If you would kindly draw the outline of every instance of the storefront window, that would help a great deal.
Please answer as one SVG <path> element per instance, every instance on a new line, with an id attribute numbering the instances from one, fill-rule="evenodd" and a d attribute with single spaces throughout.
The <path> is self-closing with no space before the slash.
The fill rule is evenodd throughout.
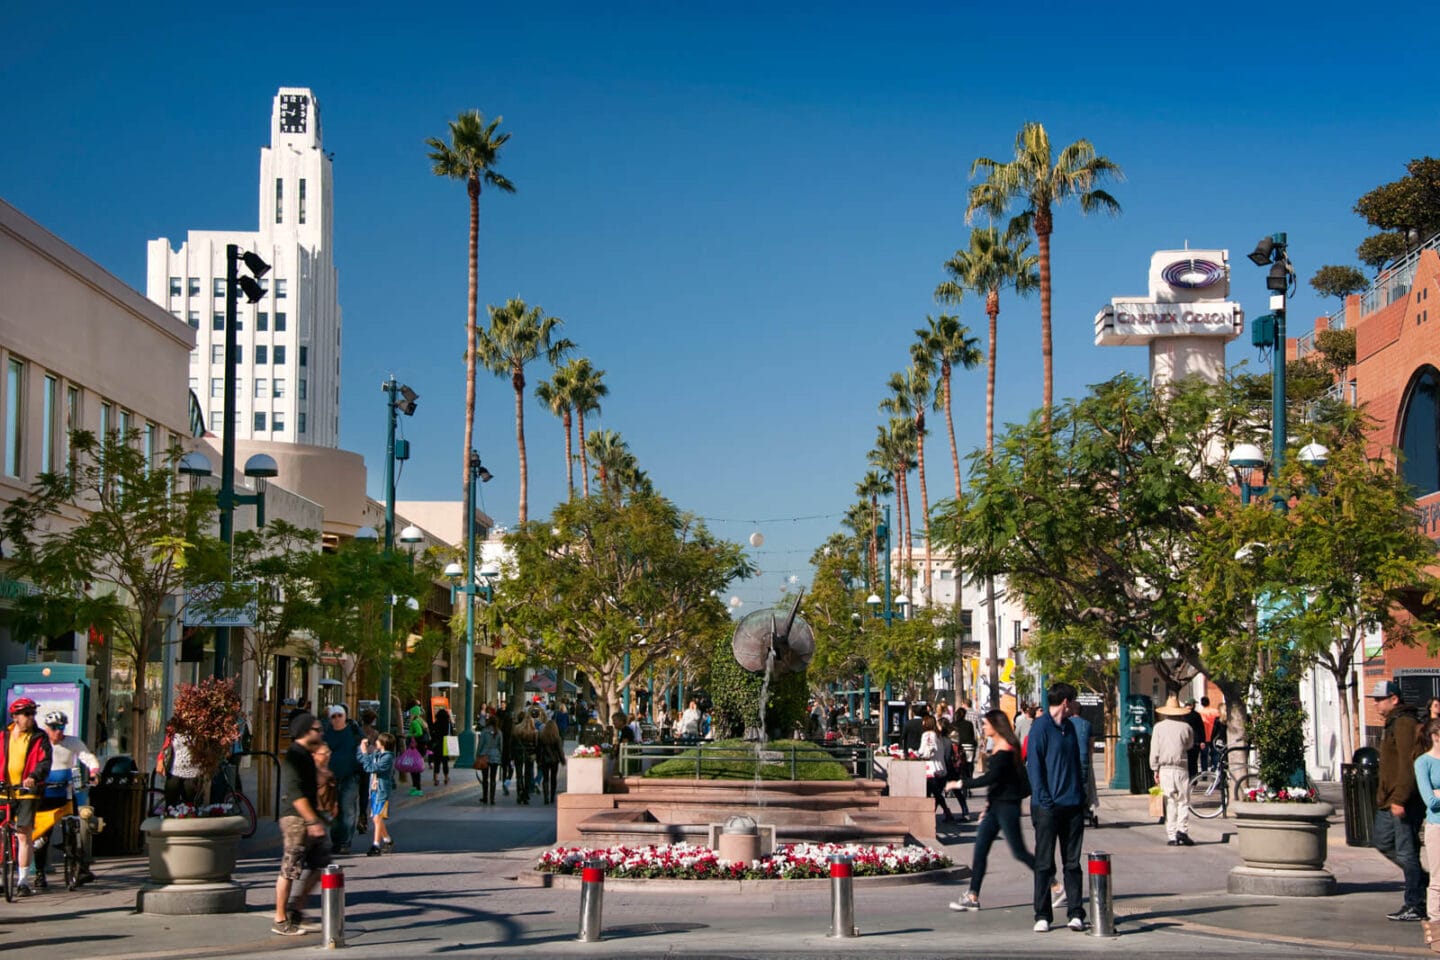
<path id="1" fill-rule="evenodd" d="M 1440 371 L 1428 365 L 1421 368 L 1412 379 L 1402 407 L 1400 445 L 1403 457 L 1400 467 L 1402 475 L 1418 497 L 1440 490 Z"/>

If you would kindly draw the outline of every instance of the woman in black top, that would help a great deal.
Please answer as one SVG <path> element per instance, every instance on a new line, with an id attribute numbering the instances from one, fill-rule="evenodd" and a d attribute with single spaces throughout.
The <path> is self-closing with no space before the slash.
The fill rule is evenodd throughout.
<path id="1" fill-rule="evenodd" d="M 1034 856 L 1026 849 L 1020 826 L 1020 803 L 1031 793 L 1019 743 L 1009 718 L 1001 711 L 992 710 L 985 714 L 983 724 L 984 735 L 993 739 L 996 748 L 989 758 L 986 772 L 982 777 L 950 782 L 949 787 L 987 787 L 987 808 L 977 828 L 969 889 L 961 898 L 948 904 L 951 910 L 972 911 L 979 909 L 979 894 L 986 870 L 989 852 L 997 835 L 1003 832 L 1013 855 L 1029 869 L 1034 870 Z"/>
<path id="2" fill-rule="evenodd" d="M 435 710 L 434 721 L 431 725 L 431 745 L 432 785 L 438 785 L 443 772 L 444 783 L 448 785 L 449 777 L 450 757 L 445 754 L 445 738 L 456 734 L 450 713 L 442 707 Z"/>

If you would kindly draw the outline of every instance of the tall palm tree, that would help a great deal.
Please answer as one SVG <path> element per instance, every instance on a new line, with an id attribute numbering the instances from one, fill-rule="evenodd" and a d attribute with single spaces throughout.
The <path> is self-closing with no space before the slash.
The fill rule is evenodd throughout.
<path id="1" fill-rule="evenodd" d="M 572 400 L 577 415 L 582 473 L 583 495 L 589 497 L 589 475 L 588 468 L 589 458 L 585 420 L 586 414 L 601 411 L 600 400 L 609 394 L 608 386 L 602 381 L 606 371 L 595 369 L 587 358 L 578 358 L 569 362 Z"/>
<path id="2" fill-rule="evenodd" d="M 938 319 L 926 315 L 926 326 L 915 331 L 918 342 L 912 346 L 912 354 L 918 362 L 923 355 L 932 367 L 938 363 L 940 377 L 939 390 L 935 398 L 935 410 L 944 412 L 951 453 L 956 500 L 962 495 L 962 485 L 952 409 L 952 367 L 957 364 L 964 369 L 971 369 L 980 364 L 983 358 L 978 347 L 978 340 L 970 334 L 969 328 L 960 322 L 957 316 L 942 313 Z"/>
<path id="3" fill-rule="evenodd" d="M 868 579 L 872 589 L 877 569 L 877 530 L 879 521 L 878 508 L 879 499 L 894 493 L 894 488 L 887 473 L 879 470 L 869 470 L 856 486 L 856 494 L 868 501 L 870 508 L 870 518 L 868 542 Z"/>
<path id="4" fill-rule="evenodd" d="M 498 377 L 509 377 L 515 393 L 515 412 L 519 470 L 519 523 L 523 525 L 528 520 L 528 468 L 524 431 L 524 412 L 525 366 L 542 357 L 553 366 L 575 346 L 570 340 L 554 336 L 563 321 L 547 314 L 538 306 L 531 307 L 518 298 L 511 298 L 501 307 L 489 306 L 490 326 L 476 338 L 476 352 L 479 363 Z"/>
<path id="5" fill-rule="evenodd" d="M 913 419 L 916 457 L 916 470 L 919 481 L 922 505 L 922 522 L 924 537 L 924 571 L 922 577 L 923 590 L 928 604 L 931 588 L 928 486 L 925 465 L 924 439 L 927 433 L 926 412 L 935 397 L 932 385 L 933 364 L 928 353 L 915 350 L 912 354 L 912 364 L 904 370 L 892 374 L 886 385 L 891 394 L 880 403 L 881 410 L 902 416 L 908 416 Z M 907 552 L 913 565 L 913 545 L 910 529 L 906 527 Z"/>
<path id="6" fill-rule="evenodd" d="M 997 360 L 997 334 L 1001 290 L 1008 288 L 1023 296 L 1029 294 L 1038 286 L 1037 257 L 1029 252 L 1028 227 L 1023 218 L 1013 218 L 1003 235 L 992 226 L 973 228 L 968 249 L 959 249 L 943 268 L 951 277 L 936 288 L 935 297 L 940 302 L 959 303 L 966 291 L 984 296 L 988 321 L 988 344 L 986 398 L 986 455 L 993 454 L 996 368 Z M 957 498 L 960 485 L 957 478 Z"/>
<path id="7" fill-rule="evenodd" d="M 627 444 L 618 432 L 610 430 L 601 430 L 589 435 L 585 444 L 589 458 L 594 460 L 597 468 L 597 481 L 602 493 L 618 495 L 628 473 L 638 468 L 636 461 Z"/>
<path id="8" fill-rule="evenodd" d="M 565 435 L 565 458 L 566 464 L 567 498 L 574 499 L 574 464 L 572 440 L 573 404 L 573 381 L 571 375 L 571 362 L 555 369 L 551 377 L 536 386 L 535 397 L 561 420 Z"/>
<path id="9" fill-rule="evenodd" d="M 888 423 L 877 428 L 877 442 L 868 456 L 870 463 L 888 472 L 894 484 L 896 515 L 899 532 L 898 541 L 892 529 L 891 538 L 892 549 L 899 547 L 901 559 L 902 588 L 908 592 L 908 584 L 911 578 L 910 570 L 913 565 L 913 546 L 910 542 L 908 475 L 912 467 L 916 445 L 914 421 L 907 416 L 891 417 Z M 883 560 L 887 565 L 892 561 L 888 554 Z"/>
<path id="10" fill-rule="evenodd" d="M 1080 139 L 1063 148 L 1056 157 L 1043 124 L 1029 121 L 1016 135 L 1014 160 L 1003 162 L 985 157 L 977 158 L 971 166 L 971 176 L 984 172 L 985 179 L 970 188 L 966 219 L 969 224 L 976 212 L 984 211 L 995 217 L 1002 215 L 1013 199 L 1028 205 L 1022 213 L 1038 242 L 1043 374 L 1042 410 L 1048 425 L 1053 398 L 1053 370 L 1051 312 L 1052 293 L 1050 239 L 1054 228 L 1053 207 L 1070 197 L 1075 197 L 1083 214 L 1100 211 L 1118 214 L 1121 207 L 1112 195 L 1096 186 L 1104 177 L 1123 179 L 1123 170 L 1108 158 L 1097 154 L 1091 141 Z"/>
<path id="11" fill-rule="evenodd" d="M 499 133 L 500 116 L 487 124 L 478 109 L 460 113 L 457 119 L 448 123 L 450 144 L 438 138 L 426 138 L 434 175 L 465 181 L 469 200 L 468 308 L 466 334 L 466 399 L 462 464 L 466 502 L 470 499 L 470 454 L 472 449 L 476 388 L 476 345 L 478 334 L 478 259 L 479 201 L 484 186 L 491 186 L 502 192 L 515 193 L 514 184 L 494 169 L 501 147 L 511 138 L 509 133 Z"/>

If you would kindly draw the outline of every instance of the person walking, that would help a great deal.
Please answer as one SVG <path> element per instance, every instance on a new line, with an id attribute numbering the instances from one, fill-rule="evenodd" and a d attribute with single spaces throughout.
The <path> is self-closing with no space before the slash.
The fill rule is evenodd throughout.
<path id="1" fill-rule="evenodd" d="M 357 757 L 357 762 L 369 775 L 368 813 L 373 830 L 372 845 L 366 856 L 378 856 L 385 852 L 393 852 L 393 842 L 388 829 L 388 801 L 395 788 L 394 774 L 396 738 L 388 733 L 380 733 L 373 743 L 368 739 L 362 740 Z"/>
<path id="2" fill-rule="evenodd" d="M 424 758 L 430 745 L 430 729 L 425 720 L 423 708 L 417 703 L 410 707 L 405 731 L 412 745 L 420 754 Z M 408 792 L 411 797 L 423 796 L 422 785 L 423 766 L 420 770 L 413 770 L 410 774 L 412 789 Z"/>
<path id="3" fill-rule="evenodd" d="M 701 714 L 696 700 L 690 700 L 680 719 L 678 737 L 685 739 L 698 739 L 701 732 Z"/>
<path id="4" fill-rule="evenodd" d="M 358 724 L 348 718 L 347 709 L 343 703 L 329 707 L 327 726 L 323 733 L 325 743 L 331 750 L 330 770 L 334 774 L 338 798 L 338 814 L 331 825 L 331 844 L 336 855 L 350 854 L 351 840 L 355 833 L 361 792 L 360 787 L 363 772 L 357 759 L 357 753 L 363 734 Z"/>
<path id="5" fill-rule="evenodd" d="M 1035 833 L 1034 932 L 1049 932 L 1053 921 L 1052 886 L 1056 875 L 1055 856 L 1058 843 L 1062 862 L 1063 889 L 1070 929 L 1080 933 L 1088 930 L 1082 890 L 1080 860 L 1083 848 L 1085 791 L 1078 733 L 1069 718 L 1078 712 L 1078 693 L 1073 685 L 1062 682 L 1051 685 L 1046 700 L 1048 709 L 1038 713 L 1031 726 L 1025 763 L 1032 790 L 1031 809 Z"/>
<path id="6" fill-rule="evenodd" d="M 1078 713 L 1070 719 L 1076 730 L 1079 741 L 1085 791 L 1085 819 L 1088 826 L 1095 828 L 1099 827 L 1098 815 L 1099 803 L 1096 776 L 1093 759 L 1094 749 L 1093 728 L 1089 720 Z"/>
<path id="7" fill-rule="evenodd" d="M 927 794 L 934 798 L 934 808 L 943 812 L 943 821 L 947 823 L 954 822 L 954 818 L 944 799 L 946 779 L 948 772 L 947 756 L 949 743 L 947 739 L 942 749 L 935 718 L 927 714 L 921 719 L 922 729 L 917 751 L 919 758 L 925 761 L 927 774 L 926 786 Z"/>
<path id="8" fill-rule="evenodd" d="M 1194 733 L 1188 718 L 1194 714 L 1189 706 L 1180 704 L 1176 695 L 1172 693 L 1164 705 L 1155 710 L 1159 718 L 1153 729 L 1148 762 L 1165 801 L 1167 845 L 1172 846 L 1193 846 L 1194 842 L 1188 835 L 1190 811 L 1188 800 L 1189 769 L 1188 759 L 1194 746 Z"/>
<path id="9" fill-rule="evenodd" d="M 534 777 L 534 764 L 537 742 L 537 733 L 533 719 L 523 713 L 515 720 L 512 737 L 512 757 L 514 765 L 516 798 L 517 805 L 529 805 L 531 788 Z"/>
<path id="10" fill-rule="evenodd" d="M 319 882 L 321 872 L 331 861 L 327 830 L 318 810 L 318 773 L 313 755 L 324 742 L 322 725 L 315 716 L 307 711 L 300 711 L 292 716 L 289 731 L 293 742 L 281 759 L 280 827 L 283 851 L 276 885 L 275 914 L 272 932 L 284 936 L 297 936 L 306 932 L 303 907 Z M 301 880 L 304 876 L 298 895 L 291 897 L 295 884 Z"/>
<path id="11" fill-rule="evenodd" d="M 565 763 L 563 740 L 556 721 L 553 717 L 544 724 L 537 738 L 536 758 L 540 773 L 542 786 L 542 802 L 547 805 L 555 802 L 558 777 L 558 767 Z"/>
<path id="12" fill-rule="evenodd" d="M 504 795 L 509 796 L 514 764 L 514 729 L 516 725 L 516 719 L 508 709 L 502 709 L 497 714 L 502 753 L 501 757 L 500 780 L 501 790 Z"/>
<path id="13" fill-rule="evenodd" d="M 455 733 L 451 713 L 442 707 L 436 710 L 431 731 L 433 748 L 431 752 L 432 778 L 432 786 L 440 786 L 442 774 L 445 786 L 449 784 L 450 759 L 445 750 L 445 739 Z"/>
<path id="14" fill-rule="evenodd" d="M 1029 781 L 1020 757 L 1020 743 L 1008 718 L 1003 711 L 993 710 L 986 713 L 982 721 L 985 736 L 994 738 L 996 746 L 985 774 L 979 778 L 961 777 L 947 784 L 948 789 L 958 790 L 987 787 L 987 805 L 976 830 L 969 887 L 964 895 L 949 904 L 950 910 L 973 911 L 980 909 L 980 892 L 987 869 L 989 852 L 997 836 L 1003 834 L 1014 857 L 1031 871 L 1035 868 L 1035 858 L 1026 848 L 1020 824 L 1021 803 L 1030 793 Z"/>
<path id="15" fill-rule="evenodd" d="M 480 803 L 494 805 L 503 752 L 499 725 L 496 715 L 492 713 L 487 716 L 477 742 L 476 758 L 485 758 L 484 767 L 477 767 L 481 791 Z"/>
<path id="16" fill-rule="evenodd" d="M 929 717 L 929 706 L 923 702 L 917 702 L 910 705 L 911 716 L 905 723 L 901 732 L 901 744 L 907 754 L 914 753 L 918 755 L 924 731 L 924 720 Z"/>
<path id="17" fill-rule="evenodd" d="M 1401 869 L 1404 880 L 1404 901 L 1401 908 L 1387 915 L 1391 921 L 1428 921 L 1425 898 L 1429 880 L 1419 858 L 1419 835 L 1426 805 L 1417 793 L 1414 768 L 1419 721 L 1415 708 L 1403 702 L 1399 684 L 1393 680 L 1380 680 L 1369 694 L 1384 724 L 1380 747 L 1380 764 L 1372 842 L 1375 849 Z"/>
<path id="18" fill-rule="evenodd" d="M 1440 919 L 1440 718 L 1430 718 L 1419 729 L 1419 743 L 1424 752 L 1415 760 L 1414 767 L 1417 792 L 1425 807 L 1424 846 L 1429 876 L 1426 894 L 1426 912 L 1428 917 Z M 1440 921 L 1427 919 L 1423 923 L 1424 941 L 1433 951 L 1440 952 Z"/>
<path id="19" fill-rule="evenodd" d="M 1037 712 L 1029 703 L 1021 705 L 1017 714 L 1014 726 L 1015 732 L 1022 745 L 1022 753 L 1024 752 L 1023 747 L 1027 740 Z"/>

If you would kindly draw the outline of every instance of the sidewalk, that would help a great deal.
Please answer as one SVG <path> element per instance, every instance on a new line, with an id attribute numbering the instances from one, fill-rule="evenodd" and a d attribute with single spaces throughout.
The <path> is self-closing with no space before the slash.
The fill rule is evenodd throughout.
<path id="1" fill-rule="evenodd" d="M 349 951 L 357 956 L 612 956 L 853 957 L 1051 956 L 1131 950 L 1162 957 L 1268 956 L 1284 951 L 1305 957 L 1426 956 L 1418 926 L 1383 919 L 1399 902 L 1399 873 L 1373 851 L 1345 847 L 1342 825 L 1332 828 L 1329 865 L 1340 881 L 1341 895 L 1318 900 L 1232 897 L 1224 893 L 1225 873 L 1237 862 L 1232 821 L 1195 821 L 1196 848 L 1167 848 L 1162 829 L 1146 816 L 1146 798 L 1107 793 L 1102 799 L 1102 830 L 1087 832 L 1086 850 L 1106 849 L 1113 855 L 1119 940 L 1110 941 L 1059 930 L 1041 936 L 1031 932 L 1030 878 L 1001 845 L 994 850 L 980 913 L 954 914 L 944 906 L 960 889 L 940 886 L 856 888 L 857 940 L 828 940 L 828 884 L 811 890 L 740 896 L 698 886 L 691 892 L 606 891 L 604 942 L 577 944 L 578 893 L 521 886 L 513 879 L 532 868 L 536 853 L 553 842 L 553 810 L 543 805 L 516 807 L 511 796 L 492 808 L 478 805 L 473 775 L 465 770 L 421 798 L 397 797 L 393 827 L 398 853 L 381 858 L 345 857 Z M 247 885 L 248 913 L 194 918 L 134 915 L 134 894 L 145 875 L 143 860 L 102 861 L 100 884 L 72 893 L 54 891 L 0 908 L 0 926 L 14 943 L 48 947 L 52 956 L 168 958 L 259 955 L 318 946 L 318 933 L 287 939 L 269 934 L 278 843 L 271 823 L 246 845 L 237 878 Z M 969 863 L 973 823 L 942 832 L 940 839 L 957 862 Z"/>

